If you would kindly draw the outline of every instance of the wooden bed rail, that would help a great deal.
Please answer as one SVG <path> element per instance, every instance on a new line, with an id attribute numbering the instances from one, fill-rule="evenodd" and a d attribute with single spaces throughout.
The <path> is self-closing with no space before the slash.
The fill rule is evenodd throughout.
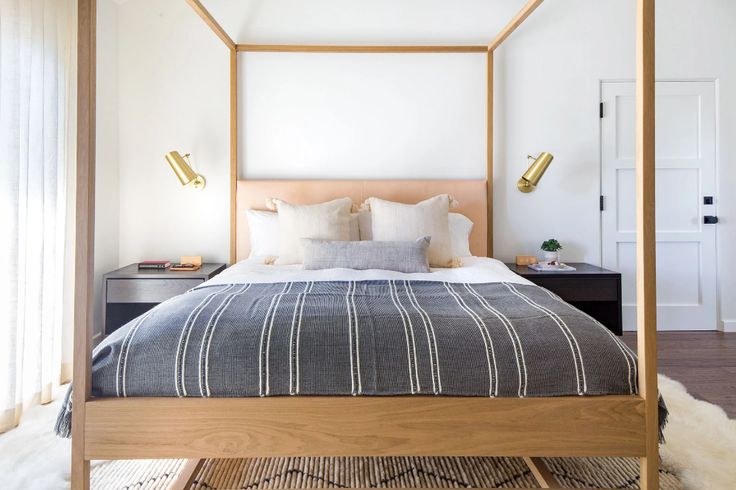
<path id="1" fill-rule="evenodd" d="M 460 45 L 300 45 L 278 44 L 237 44 L 237 52 L 289 52 L 312 53 L 485 53 L 489 49 L 485 46 L 469 45 L 464 46 Z"/>
<path id="2" fill-rule="evenodd" d="M 186 1 L 198 15 L 223 42 L 230 50 L 235 50 L 236 46 L 235 42 L 232 39 L 199 0 L 186 0 Z"/>
<path id="3" fill-rule="evenodd" d="M 196 399 L 154 398 L 90 400 L 91 366 L 94 229 L 96 18 L 96 0 L 78 0 L 78 67 L 75 265 L 75 308 L 72 446 L 72 489 L 89 489 L 89 459 L 125 458 L 368 455 L 490 455 L 524 456 L 540 479 L 546 478 L 537 466 L 536 456 L 640 456 L 642 490 L 658 489 L 658 419 L 656 357 L 656 307 L 654 117 L 654 0 L 636 0 L 637 107 L 636 134 L 638 360 L 640 396 L 623 396 L 504 399 L 425 397 L 321 397 L 257 399 Z M 231 262 L 235 257 L 237 160 L 238 52 L 251 51 L 378 53 L 487 52 L 487 145 L 488 247 L 492 257 L 493 195 L 493 53 L 543 1 L 530 0 L 488 46 L 343 46 L 237 44 L 198 0 L 185 0 L 228 48 L 230 59 L 230 104 Z M 194 462 L 186 467 L 193 473 L 199 466 Z"/>
<path id="4" fill-rule="evenodd" d="M 534 11 L 538 7 L 543 3 L 543 0 L 529 0 L 516 16 L 508 23 L 488 46 L 488 51 L 493 51 L 501 45 Z"/>
<path id="5" fill-rule="evenodd" d="M 92 459 L 169 458 L 220 458 L 326 456 L 643 456 L 645 452 L 644 421 L 644 400 L 637 396 L 608 396 L 536 398 L 497 398 L 428 396 L 372 397 L 289 396 L 258 398 L 108 398 L 87 402 L 86 457 Z"/>

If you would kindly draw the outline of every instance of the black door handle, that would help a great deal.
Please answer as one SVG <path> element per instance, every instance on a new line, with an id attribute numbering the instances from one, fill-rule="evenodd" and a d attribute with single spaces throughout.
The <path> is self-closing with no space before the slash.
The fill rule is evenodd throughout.
<path id="1" fill-rule="evenodd" d="M 704 216 L 703 224 L 714 224 L 718 223 L 718 217 L 716 216 Z"/>

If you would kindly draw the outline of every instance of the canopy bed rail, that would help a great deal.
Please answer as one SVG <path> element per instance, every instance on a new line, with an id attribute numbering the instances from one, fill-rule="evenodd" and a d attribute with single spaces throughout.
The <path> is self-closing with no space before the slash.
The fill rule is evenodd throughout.
<path id="1" fill-rule="evenodd" d="M 638 367 L 639 396 L 533 398 L 399 397 L 291 397 L 248 399 L 215 399 L 141 398 L 91 399 L 92 286 L 93 282 L 95 133 L 96 0 L 78 0 L 78 92 L 74 368 L 72 442 L 72 489 L 89 489 L 90 459 L 131 458 L 366 455 L 490 455 L 523 456 L 544 486 L 545 470 L 538 468 L 539 456 L 633 456 L 641 458 L 641 489 L 658 489 L 658 396 L 656 380 L 656 317 L 654 187 L 654 0 L 637 0 L 636 34 L 637 110 L 636 114 Z M 230 50 L 230 255 L 234 263 L 238 249 L 238 52 L 421 53 L 487 53 L 487 173 L 485 183 L 485 243 L 488 256 L 493 255 L 493 53 L 543 1 L 530 0 L 488 46 L 397 46 L 237 44 L 198 0 L 185 0 Z M 201 466 L 193 461 L 181 481 L 191 483 L 191 473 Z"/>
<path id="2" fill-rule="evenodd" d="M 485 46 L 434 45 L 417 46 L 403 45 L 397 46 L 383 45 L 294 45 L 251 44 L 238 44 L 235 49 L 239 52 L 281 52 L 322 53 L 484 53 L 489 49 Z"/>

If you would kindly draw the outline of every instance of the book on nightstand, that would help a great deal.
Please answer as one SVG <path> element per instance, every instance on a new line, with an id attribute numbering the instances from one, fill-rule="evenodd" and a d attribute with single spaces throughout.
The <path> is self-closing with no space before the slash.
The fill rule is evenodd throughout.
<path id="1" fill-rule="evenodd" d="M 170 267 L 171 262 L 166 260 L 149 260 L 138 263 L 138 270 L 164 270 Z"/>

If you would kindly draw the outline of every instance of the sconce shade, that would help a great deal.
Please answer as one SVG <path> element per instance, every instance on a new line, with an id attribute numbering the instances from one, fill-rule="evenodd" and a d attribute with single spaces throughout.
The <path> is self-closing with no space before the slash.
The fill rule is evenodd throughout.
<path id="1" fill-rule="evenodd" d="M 541 178 L 549 166 L 553 159 L 553 155 L 547 152 L 542 152 L 522 176 L 517 183 L 517 186 L 520 191 L 527 193 L 533 191 L 538 184 Z"/>
<path id="2" fill-rule="evenodd" d="M 182 157 L 178 151 L 171 151 L 165 155 L 165 158 L 180 181 L 183 186 L 191 185 L 199 190 L 204 187 L 205 181 L 203 177 L 194 172 L 183 156 Z"/>

